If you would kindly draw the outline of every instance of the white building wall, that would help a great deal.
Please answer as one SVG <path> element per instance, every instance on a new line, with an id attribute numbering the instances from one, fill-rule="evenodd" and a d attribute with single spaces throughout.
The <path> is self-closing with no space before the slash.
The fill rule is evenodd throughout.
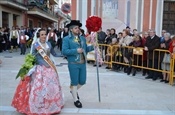
<path id="1" fill-rule="evenodd" d="M 2 27 L 2 9 L 0 4 L 0 27 Z"/>
<path id="2" fill-rule="evenodd" d="M 95 0 L 91 0 L 91 15 L 95 15 Z"/>
<path id="3" fill-rule="evenodd" d="M 156 24 L 155 27 L 156 25 L 155 29 L 156 27 L 155 31 L 156 29 L 156 34 L 159 36 L 161 36 L 162 27 L 163 23 L 163 10 L 164 0 L 157 0 L 157 4 L 156 15 Z"/>
<path id="4" fill-rule="evenodd" d="M 80 21 L 82 24 L 82 30 L 83 28 L 86 32 L 86 26 L 87 14 L 88 10 L 87 12 L 87 4 L 88 4 L 87 0 L 83 0 L 82 2 L 83 3 L 79 5 L 82 5 L 81 20 Z"/>

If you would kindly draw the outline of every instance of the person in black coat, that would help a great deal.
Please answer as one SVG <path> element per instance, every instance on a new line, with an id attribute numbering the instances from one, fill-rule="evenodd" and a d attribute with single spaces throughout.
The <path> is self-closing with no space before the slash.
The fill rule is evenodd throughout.
<path id="1" fill-rule="evenodd" d="M 104 44 L 106 36 L 107 36 L 105 32 L 102 31 L 102 29 L 101 27 L 97 33 L 98 35 L 98 43 L 100 44 Z"/>
<path id="2" fill-rule="evenodd" d="M 148 66 L 150 67 L 148 68 L 158 69 L 158 52 L 155 52 L 154 54 L 154 50 L 159 48 L 160 46 L 160 38 L 156 35 L 155 30 L 150 30 L 150 35 L 147 39 L 147 40 L 145 44 L 144 50 L 147 51 L 148 51 L 149 62 Z M 149 75 L 145 78 L 148 79 L 152 78 L 153 80 L 157 80 L 158 76 L 158 72 L 157 71 L 149 70 Z"/>

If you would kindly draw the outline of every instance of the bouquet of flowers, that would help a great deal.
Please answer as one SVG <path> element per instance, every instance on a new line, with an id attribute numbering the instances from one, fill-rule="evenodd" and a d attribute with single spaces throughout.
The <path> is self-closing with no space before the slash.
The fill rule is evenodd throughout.
<path id="1" fill-rule="evenodd" d="M 24 79 L 26 75 L 29 71 L 36 63 L 36 61 L 35 56 L 34 56 L 31 54 L 27 54 L 25 58 L 25 62 L 20 69 L 16 77 L 16 80 L 19 76 L 22 80 Z"/>
<path id="2" fill-rule="evenodd" d="M 101 18 L 96 16 L 90 16 L 86 21 L 86 26 L 89 32 L 91 32 L 91 38 L 90 43 L 94 44 L 95 42 L 97 45 L 98 46 L 94 48 L 97 55 L 97 59 L 100 64 L 104 63 L 103 62 L 103 59 L 102 59 L 100 50 L 98 44 L 98 36 L 97 31 L 101 28 L 102 22 Z"/>

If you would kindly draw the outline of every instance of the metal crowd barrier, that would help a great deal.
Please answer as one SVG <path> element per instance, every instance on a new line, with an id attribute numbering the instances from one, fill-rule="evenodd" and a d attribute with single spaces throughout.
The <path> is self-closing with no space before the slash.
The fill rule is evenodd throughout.
<path id="1" fill-rule="evenodd" d="M 160 73 L 161 72 L 162 72 L 166 73 L 170 75 L 169 80 L 169 84 L 172 85 L 174 84 L 174 80 L 175 76 L 174 74 L 175 58 L 175 53 L 170 60 L 170 69 L 168 70 L 162 69 L 161 66 L 163 58 L 165 53 L 171 55 L 171 53 L 167 50 L 159 49 L 155 49 L 153 52 L 153 57 L 152 55 L 153 60 L 152 67 L 149 67 L 148 64 L 150 56 L 149 53 L 144 51 L 143 47 L 134 47 L 130 46 L 120 47 L 119 45 L 115 45 L 99 44 L 99 48 L 101 53 L 102 58 L 103 58 L 105 64 L 109 64 L 112 69 L 113 64 L 123 65 L 126 66 L 130 64 L 130 62 L 132 63 L 131 66 L 137 68 L 149 70 L 156 71 Z M 155 68 L 154 65 L 154 61 L 157 61 L 158 65 L 159 66 Z M 95 52 L 91 52 L 87 55 L 92 54 L 91 58 L 92 56 L 93 58 L 94 53 Z M 88 59 L 87 57 L 87 60 L 91 60 L 95 61 L 95 55 L 94 58 Z M 130 59 L 129 59 L 128 63 L 126 63 L 127 61 L 127 57 L 128 55 Z M 107 51 L 109 50 L 110 51 L 110 55 L 107 55 Z M 148 59 L 144 60 L 145 56 L 144 58 L 145 55 L 147 58 Z M 157 56 L 156 60 L 153 58 L 156 56 Z"/>
<path id="2" fill-rule="evenodd" d="M 171 67 L 170 73 L 171 71 L 170 76 L 170 83 L 169 81 L 170 85 L 173 85 L 174 83 L 175 75 L 175 71 L 174 73 L 175 69 L 175 53 L 174 53 L 170 56 L 172 56 L 170 65 Z"/>

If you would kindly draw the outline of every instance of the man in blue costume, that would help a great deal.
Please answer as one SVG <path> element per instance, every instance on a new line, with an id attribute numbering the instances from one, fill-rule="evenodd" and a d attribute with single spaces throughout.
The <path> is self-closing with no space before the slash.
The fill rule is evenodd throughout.
<path id="1" fill-rule="evenodd" d="M 63 39 L 62 50 L 63 56 L 64 54 L 67 58 L 68 62 L 68 66 L 71 82 L 70 87 L 71 91 L 74 101 L 74 105 L 78 108 L 82 108 L 82 103 L 80 102 L 77 90 L 83 85 L 86 83 L 86 54 L 94 49 L 93 46 L 87 46 L 86 41 L 86 39 L 82 36 L 79 35 L 80 31 L 80 27 L 83 25 L 77 20 L 72 20 L 67 26 L 69 29 L 69 35 L 64 38 Z"/>

